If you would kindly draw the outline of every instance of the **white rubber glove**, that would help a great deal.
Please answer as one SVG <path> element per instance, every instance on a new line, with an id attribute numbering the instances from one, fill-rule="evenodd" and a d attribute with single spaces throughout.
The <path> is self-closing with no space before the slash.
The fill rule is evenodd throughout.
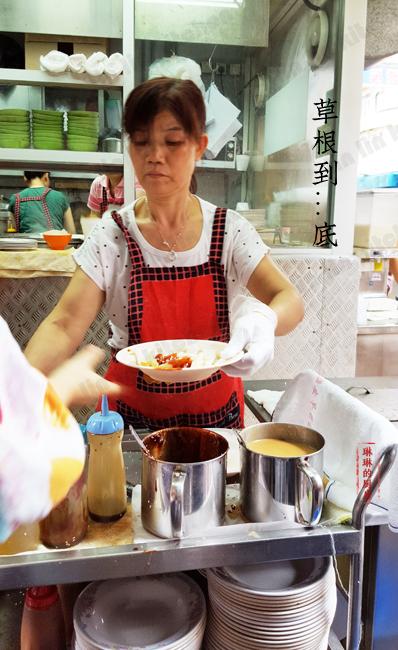
<path id="1" fill-rule="evenodd" d="M 221 355 L 224 359 L 230 358 L 242 350 L 245 352 L 243 356 L 238 362 L 224 367 L 223 369 L 226 374 L 243 378 L 248 378 L 254 374 L 273 359 L 274 353 L 275 331 L 277 324 L 277 317 L 274 311 L 269 307 L 251 296 L 239 295 L 232 301 L 231 310 L 231 339 Z"/>

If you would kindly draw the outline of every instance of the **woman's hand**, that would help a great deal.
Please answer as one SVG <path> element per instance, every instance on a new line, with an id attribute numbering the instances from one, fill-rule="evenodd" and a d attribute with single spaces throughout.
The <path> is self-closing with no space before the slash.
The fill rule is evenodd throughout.
<path id="1" fill-rule="evenodd" d="M 236 363 L 226 366 L 224 370 L 229 376 L 238 376 L 244 378 L 248 378 L 272 360 L 274 355 L 275 330 L 277 323 L 277 315 L 267 306 L 257 301 L 256 311 L 250 311 L 247 314 L 238 316 L 232 323 L 232 333 L 231 338 L 228 344 L 221 354 L 222 358 L 228 359 L 236 355 L 239 351 L 244 351 L 242 358 Z M 250 305 L 253 300 L 251 297 L 246 299 Z"/>
<path id="2" fill-rule="evenodd" d="M 95 372 L 95 370 L 105 357 L 105 353 L 97 347 L 92 345 L 88 345 L 77 353 L 69 360 L 64 362 L 54 371 L 50 374 L 48 378 L 51 385 L 66 406 L 72 406 L 85 405 L 96 401 L 100 395 L 105 394 L 112 396 L 119 396 L 121 392 L 121 386 L 106 380 Z"/>

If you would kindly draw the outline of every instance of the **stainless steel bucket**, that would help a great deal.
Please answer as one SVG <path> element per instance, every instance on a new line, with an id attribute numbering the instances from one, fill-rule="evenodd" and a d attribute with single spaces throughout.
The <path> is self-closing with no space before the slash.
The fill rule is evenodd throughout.
<path id="1" fill-rule="evenodd" d="M 221 525 L 224 519 L 225 507 L 226 459 L 228 444 L 225 438 L 218 434 L 204 429 L 189 427 L 176 427 L 161 430 L 145 437 L 144 442 L 152 457 L 142 452 L 141 505 L 141 516 L 144 527 L 156 535 L 166 538 L 179 538 L 189 535 L 202 535 L 205 529 Z"/>
<path id="2" fill-rule="evenodd" d="M 323 485 L 322 481 L 324 438 L 314 430 L 298 425 L 278 423 L 264 423 L 250 426 L 242 430 L 241 435 L 245 443 L 259 439 L 272 438 L 307 445 L 314 449 L 314 452 L 295 457 L 277 457 L 251 451 L 240 442 L 241 460 L 241 508 L 245 517 L 251 521 L 268 521 L 287 520 L 296 521 L 307 526 L 314 526 L 320 521 L 323 503 Z"/>
<path id="3" fill-rule="evenodd" d="M 123 148 L 122 147 L 122 142 L 120 138 L 112 137 L 106 137 L 102 142 L 102 151 L 106 152 L 117 153 L 122 153 Z"/>

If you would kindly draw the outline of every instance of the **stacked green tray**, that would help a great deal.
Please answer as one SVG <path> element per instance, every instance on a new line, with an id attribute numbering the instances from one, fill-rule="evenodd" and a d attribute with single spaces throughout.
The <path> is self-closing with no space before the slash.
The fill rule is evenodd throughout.
<path id="1" fill-rule="evenodd" d="M 34 109 L 32 112 L 32 132 L 33 146 L 38 149 L 45 149 L 60 150 L 64 148 L 64 113 L 59 111 L 49 110 L 40 110 Z"/>
<path id="2" fill-rule="evenodd" d="M 21 109 L 0 109 L 0 148 L 26 148 L 30 147 L 30 126 L 29 111 Z"/>
<path id="3" fill-rule="evenodd" d="M 99 119 L 98 113 L 93 111 L 69 111 L 68 116 L 67 149 L 75 151 L 98 151 Z"/>

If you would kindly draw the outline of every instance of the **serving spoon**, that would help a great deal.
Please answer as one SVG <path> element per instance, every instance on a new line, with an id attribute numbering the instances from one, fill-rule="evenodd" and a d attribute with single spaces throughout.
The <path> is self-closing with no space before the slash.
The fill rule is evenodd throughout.
<path id="1" fill-rule="evenodd" d="M 238 429 L 234 429 L 234 432 L 237 438 L 239 443 L 246 449 L 247 448 L 246 443 L 241 434 L 239 430 Z"/>
<path id="2" fill-rule="evenodd" d="M 152 458 L 152 456 L 149 450 L 144 443 L 137 433 L 132 425 L 129 425 L 129 429 L 134 438 L 139 445 L 142 451 L 151 458 Z"/>

